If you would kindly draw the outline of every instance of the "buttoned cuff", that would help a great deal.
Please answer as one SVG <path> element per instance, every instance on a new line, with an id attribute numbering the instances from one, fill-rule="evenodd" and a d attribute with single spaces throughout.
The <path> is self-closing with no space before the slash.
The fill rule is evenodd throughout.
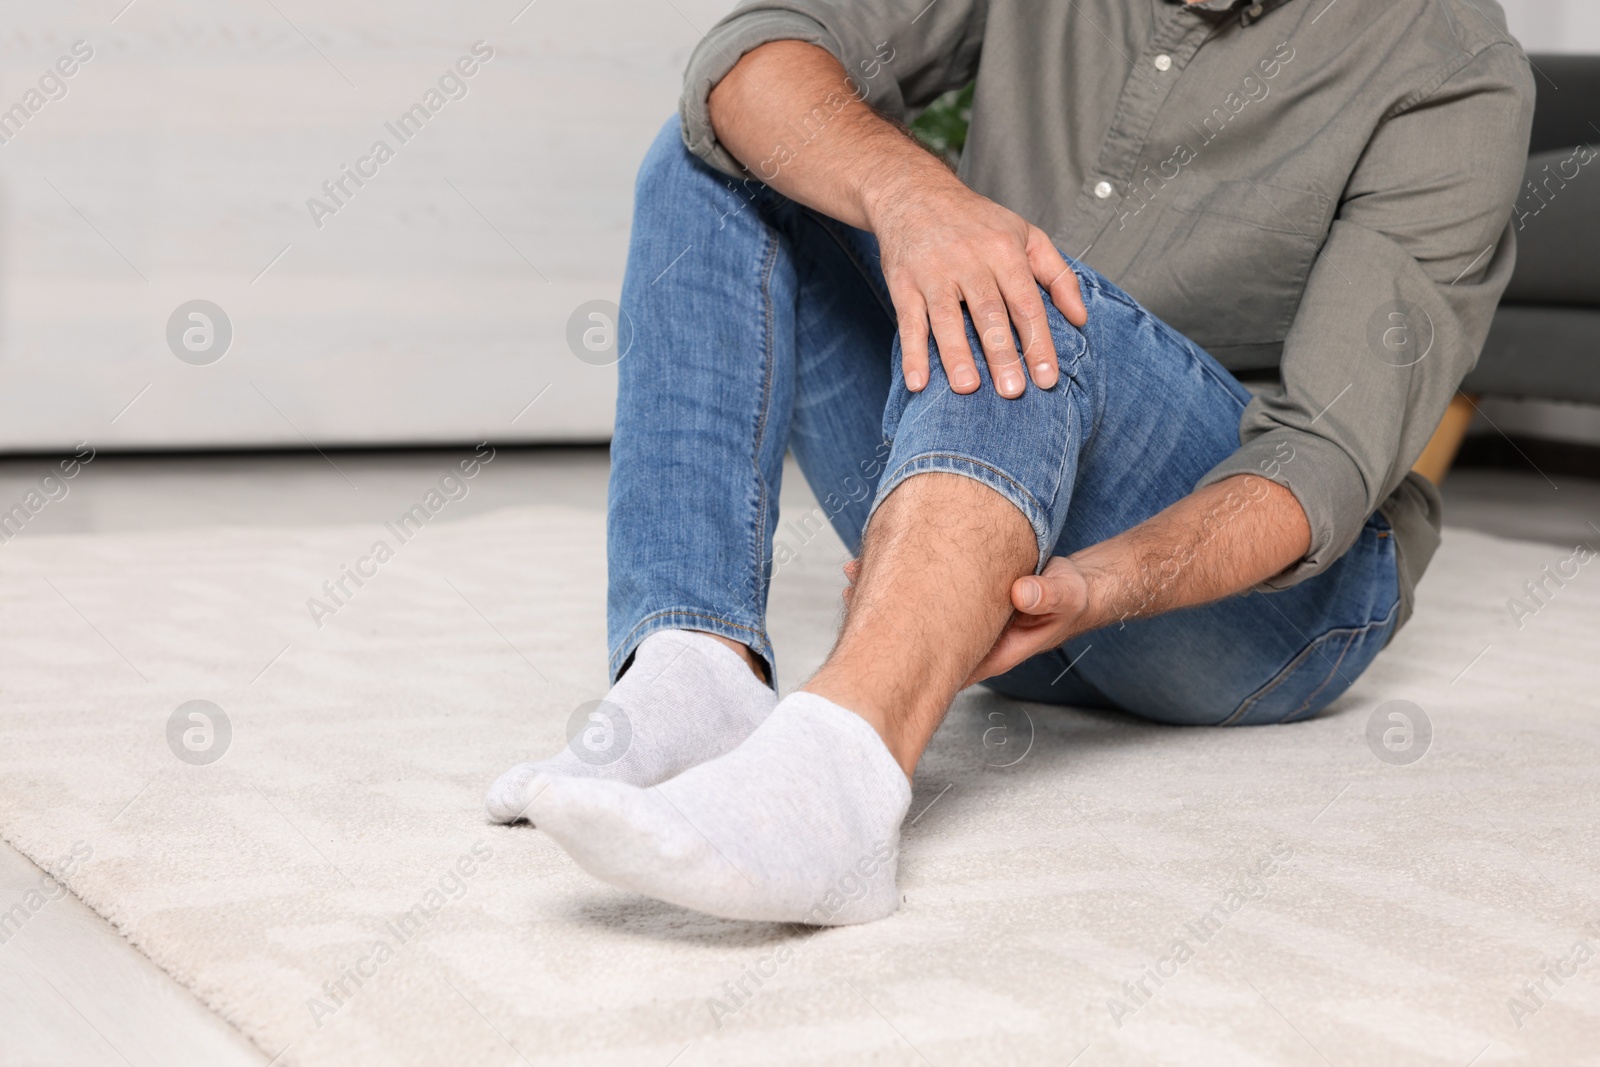
<path id="1" fill-rule="evenodd" d="M 745 13 L 716 26 L 697 46 L 686 69 L 679 109 L 685 146 L 708 164 L 732 177 L 745 177 L 745 169 L 716 139 L 710 118 L 708 100 L 712 91 L 745 54 L 764 44 L 780 40 L 798 40 L 824 48 L 837 57 L 841 54 L 841 47 L 832 35 L 814 19 L 796 12 L 763 10 Z"/>
<path id="2" fill-rule="evenodd" d="M 1237 475 L 1262 476 L 1290 490 L 1304 511 L 1311 531 L 1310 547 L 1302 559 L 1279 574 L 1257 585 L 1258 590 L 1273 591 L 1289 588 L 1325 570 L 1355 542 L 1369 516 L 1367 485 L 1354 461 L 1342 448 L 1319 436 L 1299 430 L 1284 428 L 1267 432 L 1251 440 L 1201 478 L 1194 488 L 1198 489 Z"/>

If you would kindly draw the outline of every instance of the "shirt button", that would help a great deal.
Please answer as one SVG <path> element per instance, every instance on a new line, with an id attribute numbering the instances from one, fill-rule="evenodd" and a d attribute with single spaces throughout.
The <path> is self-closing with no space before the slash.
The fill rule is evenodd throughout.
<path id="1" fill-rule="evenodd" d="M 1165 72 L 1170 70 L 1173 64 L 1171 56 L 1166 54 L 1161 54 L 1154 58 L 1154 64 L 1157 70 L 1161 72 Z"/>
<path id="2" fill-rule="evenodd" d="M 1251 18 L 1259 19 L 1263 14 L 1264 8 L 1262 4 L 1257 3 L 1248 10 L 1248 13 Z"/>
<path id="3" fill-rule="evenodd" d="M 1093 190 L 1096 197 L 1101 199 L 1105 199 L 1111 196 L 1113 192 L 1113 187 L 1108 181 L 1102 180 L 1095 185 Z"/>

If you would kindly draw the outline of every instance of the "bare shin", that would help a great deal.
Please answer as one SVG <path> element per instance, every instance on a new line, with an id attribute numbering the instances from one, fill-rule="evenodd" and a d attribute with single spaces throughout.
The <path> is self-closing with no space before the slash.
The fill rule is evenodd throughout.
<path id="1" fill-rule="evenodd" d="M 872 724 L 909 777 L 962 684 L 993 644 L 1013 611 L 1008 594 L 1013 581 L 1034 571 L 1038 555 L 1035 536 L 1023 513 L 996 491 L 964 475 L 925 472 L 905 481 L 879 506 L 864 536 L 860 570 L 839 637 L 826 663 L 803 688 L 852 710 Z"/>

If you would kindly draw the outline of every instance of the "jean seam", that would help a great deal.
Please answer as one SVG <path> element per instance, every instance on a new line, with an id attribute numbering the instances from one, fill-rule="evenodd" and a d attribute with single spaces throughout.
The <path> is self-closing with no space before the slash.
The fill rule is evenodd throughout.
<path id="1" fill-rule="evenodd" d="M 1355 631 L 1366 627 L 1353 627 L 1330 630 L 1307 642 L 1279 671 L 1276 676 L 1250 696 L 1232 713 L 1216 725 L 1223 726 L 1232 725 L 1247 715 L 1257 705 L 1268 697 L 1295 673 L 1296 669 L 1317 646 L 1322 641 L 1341 630 Z M 1330 676 L 1337 667 L 1337 663 L 1330 672 Z"/>
<path id="2" fill-rule="evenodd" d="M 766 535 L 766 518 L 771 505 L 769 488 L 761 468 L 761 457 L 771 405 L 773 369 L 773 345 L 774 315 L 771 292 L 772 273 L 776 266 L 779 243 L 777 235 L 769 224 L 766 228 L 767 247 L 762 272 L 761 288 L 764 320 L 762 360 L 763 366 L 762 393 L 751 455 L 754 483 L 757 487 L 756 521 L 751 543 L 752 559 L 746 582 L 746 608 L 756 615 L 757 591 L 755 585 L 763 580 L 767 566 Z"/>
<path id="3" fill-rule="evenodd" d="M 1281 724 L 1305 712 L 1307 708 L 1329 684 L 1335 675 L 1341 673 L 1339 669 L 1355 641 L 1371 629 L 1371 624 L 1358 630 L 1352 629 L 1347 635 L 1338 657 L 1333 660 L 1329 672 L 1319 684 L 1298 707 L 1287 713 L 1278 720 Z"/>
<path id="4" fill-rule="evenodd" d="M 1087 434 L 1080 444 L 1080 461 L 1092 442 L 1097 439 L 1107 405 L 1106 396 L 1107 385 L 1104 375 L 1091 375 L 1093 396 L 1092 403 L 1093 418 Z M 1079 362 L 1091 357 L 1090 346 L 1086 335 L 1084 351 L 1074 365 L 1075 371 Z M 1075 375 L 1073 380 L 1078 381 Z"/>
<path id="5" fill-rule="evenodd" d="M 668 608 L 653 612 L 642 619 L 634 626 L 619 644 L 616 652 L 612 653 L 608 667 L 613 674 L 624 659 L 623 650 L 636 647 L 635 636 L 652 622 L 662 618 L 675 617 L 702 619 L 720 624 L 752 635 L 760 648 L 770 648 L 770 643 L 764 630 L 735 622 L 725 617 L 687 608 Z"/>
<path id="6" fill-rule="evenodd" d="M 1064 443 L 1060 450 L 1061 454 L 1051 494 L 1052 503 L 1059 499 L 1069 459 L 1075 454 L 1081 460 L 1083 452 L 1088 446 L 1088 440 L 1079 441 L 1076 453 Z M 1065 400 L 1068 409 L 1065 432 L 1069 435 L 1075 430 L 1074 417 L 1077 413 L 1070 387 L 1064 387 L 1068 389 Z M 1085 351 L 1074 359 L 1074 370 L 1087 351 L 1087 339 L 1085 338 Z M 1097 428 L 1100 413 L 1096 412 L 1095 424 Z M 1069 377 L 1068 381 L 1076 383 L 1077 377 Z M 1054 546 L 1052 541 L 1051 550 Z"/>
<path id="7" fill-rule="evenodd" d="M 1357 626 L 1331 629 L 1311 640 L 1293 656 L 1271 681 L 1251 695 L 1231 714 L 1215 725 L 1222 726 L 1231 725 L 1245 716 L 1293 675 L 1297 666 L 1323 640 L 1342 631 L 1348 635 L 1345 646 L 1322 682 L 1312 694 L 1312 698 L 1328 684 L 1357 638 L 1388 625 L 1398 607 L 1398 602 L 1383 618 Z M 1303 711 L 1308 698 L 1302 705 L 1284 716 L 1279 722 Z"/>

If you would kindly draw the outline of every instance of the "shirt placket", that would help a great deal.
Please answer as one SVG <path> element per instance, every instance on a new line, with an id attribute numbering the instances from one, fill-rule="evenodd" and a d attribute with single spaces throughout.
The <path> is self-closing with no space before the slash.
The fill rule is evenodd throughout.
<path id="1" fill-rule="evenodd" d="M 1180 7 L 1157 12 L 1150 36 L 1134 61 L 1115 107 L 1112 120 L 1093 168 L 1086 175 L 1066 238 L 1066 250 L 1083 259 L 1118 216 L 1126 190 L 1133 185 L 1155 120 L 1214 26 L 1197 13 Z"/>

